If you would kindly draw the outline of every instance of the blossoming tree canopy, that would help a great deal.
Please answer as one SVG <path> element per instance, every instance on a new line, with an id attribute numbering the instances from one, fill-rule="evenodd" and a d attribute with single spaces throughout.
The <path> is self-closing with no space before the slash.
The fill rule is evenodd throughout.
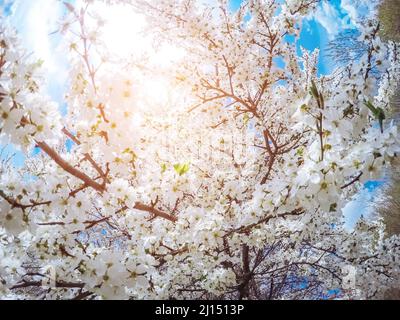
<path id="1" fill-rule="evenodd" d="M 244 1 L 236 12 L 229 11 L 229 1 L 222 0 L 203 5 L 201 1 L 132 0 L 96 1 L 65 2 L 66 12 L 59 29 L 69 69 L 68 89 L 65 93 L 68 115 L 62 116 L 56 103 L 46 96 L 43 69 L 33 55 L 26 51 L 6 18 L 2 18 L 0 29 L 0 136 L 2 145 L 11 144 L 23 151 L 27 157 L 24 166 L 16 169 L 3 155 L 0 173 L 0 297 L 53 299 L 114 298 L 174 298 L 281 299 L 324 298 L 333 290 L 341 298 L 375 298 L 399 281 L 400 239 L 396 236 L 386 238 L 381 220 L 360 220 L 353 232 L 345 231 L 341 210 L 366 180 L 375 179 L 400 150 L 397 128 L 389 119 L 388 101 L 393 93 L 400 70 L 398 43 L 383 43 L 379 37 L 379 25 L 372 15 L 360 28 L 360 40 L 365 43 L 365 52 L 361 59 L 337 68 L 331 75 L 321 76 L 317 73 L 318 51 L 296 50 L 303 20 L 318 6 L 319 0 L 282 1 L 266 0 Z M 112 52 L 105 34 L 112 21 L 104 18 L 104 6 L 123 8 L 145 21 L 146 37 L 122 39 L 133 49 L 129 52 Z M 350 267 L 354 272 L 354 281 L 343 282 Z M 66 148 L 66 140 L 72 141 L 72 148 Z"/>

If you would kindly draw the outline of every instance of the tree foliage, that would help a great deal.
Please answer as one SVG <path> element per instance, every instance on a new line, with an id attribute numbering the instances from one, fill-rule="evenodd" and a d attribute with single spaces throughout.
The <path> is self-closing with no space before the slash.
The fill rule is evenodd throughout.
<path id="1" fill-rule="evenodd" d="M 383 39 L 398 42 L 400 41 L 400 2 L 397 0 L 383 0 L 379 6 L 379 16 L 378 16 L 382 26 L 381 35 Z"/>

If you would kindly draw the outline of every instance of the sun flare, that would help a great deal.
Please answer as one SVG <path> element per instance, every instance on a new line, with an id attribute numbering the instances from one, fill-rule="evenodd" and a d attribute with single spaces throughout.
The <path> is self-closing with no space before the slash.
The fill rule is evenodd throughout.
<path id="1" fill-rule="evenodd" d="M 110 7 L 104 4 L 99 3 L 94 5 L 100 18 L 102 31 L 99 36 L 99 41 L 103 43 L 113 60 L 118 59 L 129 59 L 135 57 L 143 57 L 144 63 L 149 64 L 160 69 L 160 73 L 150 81 L 146 81 L 141 88 L 147 99 L 149 99 L 156 105 L 160 106 L 164 104 L 172 97 L 176 97 L 178 93 L 172 83 L 166 80 L 161 71 L 170 69 L 184 58 L 184 50 L 170 43 L 162 42 L 157 41 L 145 28 L 149 26 L 144 16 L 138 13 L 129 6 L 121 4 Z"/>

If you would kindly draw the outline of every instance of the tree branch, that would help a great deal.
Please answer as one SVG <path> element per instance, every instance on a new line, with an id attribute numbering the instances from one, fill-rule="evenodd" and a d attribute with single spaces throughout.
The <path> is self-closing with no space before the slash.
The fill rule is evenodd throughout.
<path id="1" fill-rule="evenodd" d="M 72 166 L 67 162 L 53 149 L 45 142 L 37 142 L 37 146 L 41 149 L 51 158 L 62 168 L 67 172 L 81 180 L 87 185 L 91 187 L 101 193 L 103 193 L 106 189 L 105 185 L 100 184 L 96 182 L 86 174 L 80 171 Z"/>

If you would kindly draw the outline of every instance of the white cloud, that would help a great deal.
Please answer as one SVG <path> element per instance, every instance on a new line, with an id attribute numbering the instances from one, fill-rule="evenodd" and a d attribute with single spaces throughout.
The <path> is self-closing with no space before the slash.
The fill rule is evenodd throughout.
<path id="1" fill-rule="evenodd" d="M 327 31 L 329 39 L 330 41 L 341 32 L 346 29 L 353 29 L 358 27 L 360 21 L 364 19 L 365 16 L 370 16 L 376 9 L 376 5 L 377 1 L 365 0 L 341 0 L 339 5 L 334 4 L 326 0 L 324 0 L 317 8 L 317 10 L 308 17 L 308 21 L 313 19 L 317 22 Z"/>
<path id="2" fill-rule="evenodd" d="M 313 18 L 324 27 L 327 32 L 330 39 L 333 39 L 344 27 L 344 21 L 341 19 L 339 11 L 333 5 L 326 1 L 323 1 L 321 5 L 317 9 L 315 13 L 312 17 Z"/>
<path id="3" fill-rule="evenodd" d="M 65 59 L 57 46 L 59 40 L 59 36 L 55 34 L 51 35 L 51 33 L 57 30 L 57 22 L 61 17 L 63 10 L 62 2 L 55 0 L 17 0 L 14 4 L 12 10 L 11 22 L 18 31 L 22 39 L 24 47 L 28 50 L 34 53 L 35 57 L 44 61 L 43 67 L 46 71 L 46 77 L 49 84 L 49 91 L 54 90 L 55 86 L 61 86 L 65 80 L 66 70 Z M 53 91 L 48 93 L 52 95 Z"/>
<path id="4" fill-rule="evenodd" d="M 358 26 L 360 21 L 366 16 L 369 15 L 371 16 L 376 10 L 378 1 L 364 0 L 357 0 L 359 1 L 351 0 L 341 0 L 341 10 L 348 16 L 350 24 L 354 26 Z"/>
<path id="5" fill-rule="evenodd" d="M 341 0 L 341 8 L 348 16 L 352 24 L 356 25 L 357 22 L 359 17 L 358 10 L 354 2 L 354 0 Z"/>
<path id="6" fill-rule="evenodd" d="M 352 200 L 342 209 L 345 221 L 345 228 L 350 231 L 352 231 L 358 221 L 362 216 L 367 219 L 372 218 L 373 213 L 372 206 L 374 195 L 376 194 L 376 190 L 371 191 L 364 187 L 360 192 L 356 194 Z"/>

